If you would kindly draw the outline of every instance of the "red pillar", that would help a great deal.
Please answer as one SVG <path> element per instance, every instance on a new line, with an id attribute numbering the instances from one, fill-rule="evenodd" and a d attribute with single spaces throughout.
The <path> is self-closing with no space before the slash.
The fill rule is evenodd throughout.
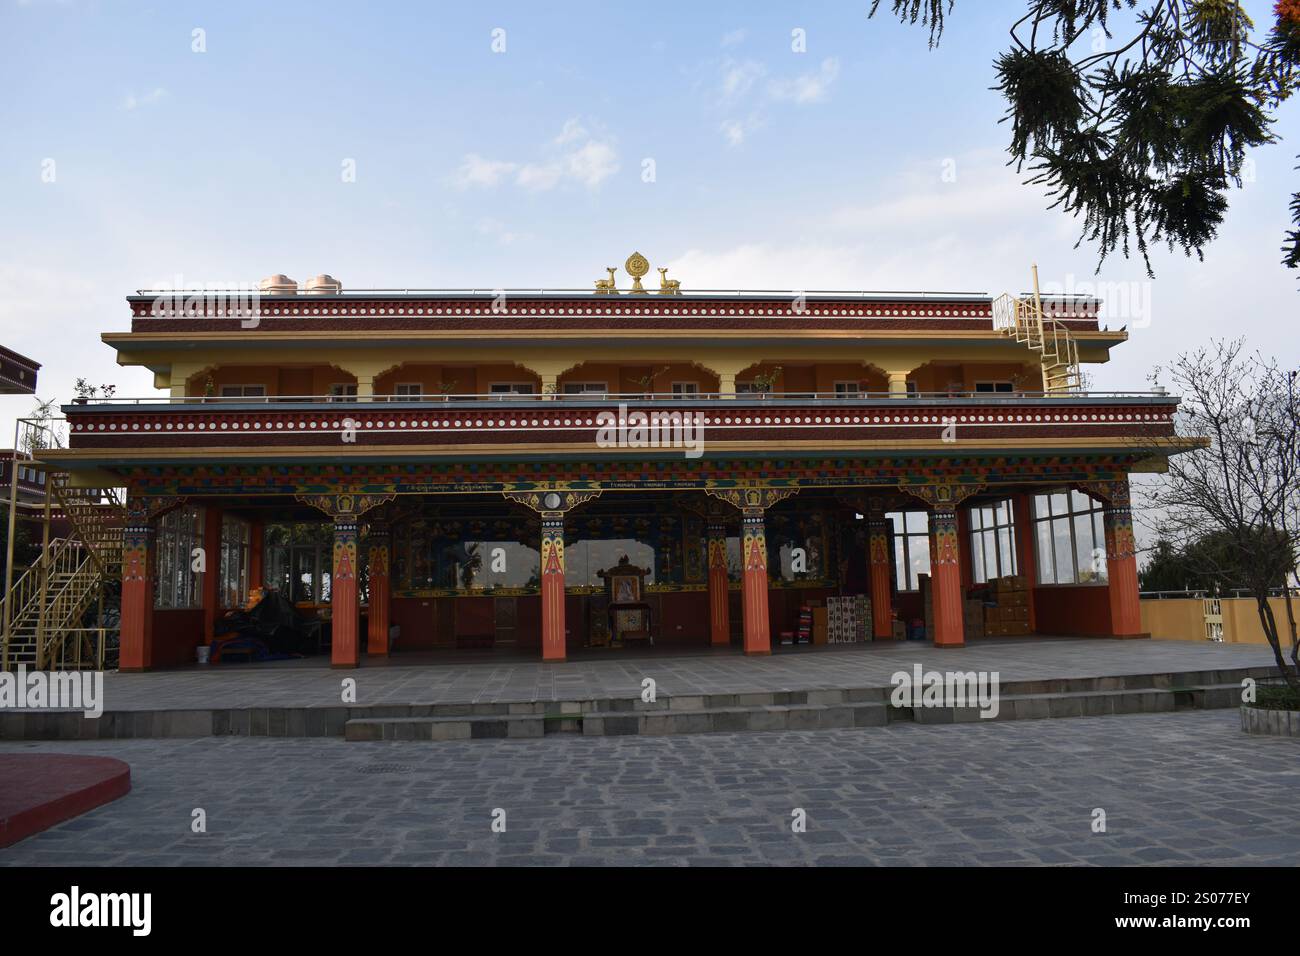
<path id="1" fill-rule="evenodd" d="M 934 645 L 940 647 L 964 646 L 963 601 L 958 540 L 958 529 L 956 511 L 937 507 L 929 513 L 931 564 L 931 578 L 933 609 Z"/>
<path id="2" fill-rule="evenodd" d="M 1107 503 L 1103 512 L 1106 546 L 1111 633 L 1118 637 L 1142 635 L 1138 582 L 1131 511 L 1127 505 L 1115 505 Z"/>
<path id="3" fill-rule="evenodd" d="M 730 642 L 729 586 L 726 532 L 725 524 L 720 517 L 710 517 L 708 524 L 708 589 L 709 597 L 711 646 L 727 646 Z"/>
<path id="4" fill-rule="evenodd" d="M 390 598 L 391 594 L 389 568 L 389 535 L 386 527 L 372 524 L 368 538 L 368 568 L 369 598 L 367 654 L 374 656 L 387 656 L 389 648 L 388 637 L 390 622 Z"/>
<path id="5" fill-rule="evenodd" d="M 1026 578 L 1029 593 L 1028 602 L 1028 620 L 1030 633 L 1036 633 L 1035 589 L 1037 582 L 1037 568 L 1034 547 L 1035 528 L 1031 504 L 1031 493 L 1023 492 L 1013 496 L 1015 548 L 1018 573 Z"/>
<path id="6" fill-rule="evenodd" d="M 150 518 L 133 515 L 124 529 L 121 596 L 119 669 L 124 672 L 149 670 L 153 665 L 152 621 L 155 567 L 154 532 Z"/>
<path id="7" fill-rule="evenodd" d="M 891 569 L 892 560 L 889 550 L 887 519 L 882 511 L 868 517 L 868 547 L 870 567 L 870 585 L 873 621 L 873 635 L 875 640 L 891 640 L 893 636 Z"/>
<path id="8" fill-rule="evenodd" d="M 359 664 L 359 608 L 357 578 L 358 540 L 358 519 L 353 515 L 335 517 L 334 523 L 333 570 L 331 581 L 331 615 L 332 643 L 331 666 L 338 668 L 354 668 Z"/>
<path id="9" fill-rule="evenodd" d="M 566 657 L 564 538 L 564 512 L 542 512 L 541 531 L 541 579 L 542 655 L 544 661 L 564 661 Z"/>
<path id="10" fill-rule="evenodd" d="M 215 622 L 220 613 L 221 594 L 219 594 L 222 526 L 222 512 L 220 508 L 208 504 L 204 509 L 204 532 L 203 536 L 204 564 L 200 588 L 202 605 L 204 644 L 211 644 L 215 635 Z"/>
<path id="11" fill-rule="evenodd" d="M 765 655 L 771 653 L 768 601 L 768 574 L 763 509 L 745 508 L 742 517 L 742 546 L 743 580 L 742 585 L 744 628 L 744 652 L 748 655 Z"/>

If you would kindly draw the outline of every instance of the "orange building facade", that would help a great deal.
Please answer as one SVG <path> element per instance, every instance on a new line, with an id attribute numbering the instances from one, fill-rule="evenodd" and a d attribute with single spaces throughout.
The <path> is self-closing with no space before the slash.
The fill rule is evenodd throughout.
<path id="1" fill-rule="evenodd" d="M 152 398 L 89 400 L 66 406 L 70 446 L 46 456 L 70 489 L 126 488 L 121 557 L 121 669 L 144 670 L 194 661 L 197 648 L 219 640 L 229 614 L 274 590 L 291 602 L 297 615 L 325 623 L 330 661 L 340 668 L 414 651 L 511 649 L 552 661 L 641 641 L 657 650 L 712 645 L 758 655 L 805 636 L 821 637 L 821 611 L 853 599 L 866 620 L 844 640 L 923 637 L 943 647 L 1006 634 L 1141 635 L 1128 476 L 1155 469 L 1188 444 L 1174 433 L 1175 398 L 1150 392 L 1090 394 L 1079 386 L 1079 366 L 1105 361 L 1127 334 L 1101 325 L 1097 303 L 948 295 L 715 293 L 609 288 L 593 292 L 345 291 L 325 276 L 302 288 L 279 276 L 250 298 L 146 293 L 129 296 L 129 328 L 102 336 L 123 364 L 150 368 L 160 393 Z M 1024 594 L 997 614 L 998 592 Z"/>

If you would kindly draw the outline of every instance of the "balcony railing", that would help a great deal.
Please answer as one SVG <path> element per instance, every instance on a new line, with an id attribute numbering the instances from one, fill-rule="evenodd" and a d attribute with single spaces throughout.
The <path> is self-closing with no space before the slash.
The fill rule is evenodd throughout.
<path id="1" fill-rule="evenodd" d="M 1030 401 L 1059 402 L 1171 402 L 1168 392 L 1157 390 L 1076 391 L 1066 394 L 1024 390 L 1005 392 L 943 390 L 905 393 L 884 391 L 829 392 L 763 391 L 678 393 L 670 392 L 488 393 L 429 394 L 420 396 L 377 394 L 372 396 L 336 395 L 204 396 L 158 396 L 97 398 L 75 401 L 64 408 L 73 413 L 91 409 L 119 409 L 125 406 L 240 406 L 342 404 L 392 404 L 419 407 L 437 403 L 515 404 L 527 407 L 543 402 L 590 403 L 601 405 L 624 403 L 710 403 L 718 401 L 742 403 L 768 403 L 849 406 L 904 401 L 919 403 L 965 401 L 995 405 Z"/>

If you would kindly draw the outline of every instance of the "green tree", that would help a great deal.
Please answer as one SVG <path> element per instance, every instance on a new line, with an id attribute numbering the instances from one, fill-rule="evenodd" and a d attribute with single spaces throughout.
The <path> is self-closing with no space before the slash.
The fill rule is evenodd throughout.
<path id="1" fill-rule="evenodd" d="M 1098 243 L 1100 262 L 1117 248 L 1127 257 L 1135 246 L 1152 275 L 1148 246 L 1161 243 L 1201 257 L 1205 245 L 1216 236 L 1228 206 L 1228 189 L 1240 184 L 1247 149 L 1277 140 L 1270 130 L 1278 107 L 1296 90 L 1300 73 L 1300 0 L 1276 0 L 1272 25 L 1261 38 L 1238 0 L 1027 0 L 1027 12 L 1011 26 L 1011 46 L 994 61 L 997 85 L 1008 104 L 1011 162 L 1031 173 L 1027 183 L 1044 187 L 1054 207 L 1083 219 L 1080 239 Z M 956 0 L 891 0 L 892 13 L 903 22 L 929 26 L 931 47 L 937 45 Z M 1300 195 L 1297 191 L 1289 207 L 1296 228 L 1285 235 L 1282 261 L 1288 268 L 1300 268 Z M 1125 20 L 1125 34 L 1117 41 L 1110 26 L 1117 13 Z M 883 0 L 873 0 L 870 15 L 874 17 Z"/>

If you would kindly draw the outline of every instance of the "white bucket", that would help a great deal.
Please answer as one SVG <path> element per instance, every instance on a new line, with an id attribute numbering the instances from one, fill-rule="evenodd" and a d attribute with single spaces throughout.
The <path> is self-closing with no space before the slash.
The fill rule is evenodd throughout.
<path id="1" fill-rule="evenodd" d="M 200 645 L 196 647 L 197 663 L 201 665 L 207 665 L 209 662 L 209 657 L 211 649 L 209 645 Z"/>

